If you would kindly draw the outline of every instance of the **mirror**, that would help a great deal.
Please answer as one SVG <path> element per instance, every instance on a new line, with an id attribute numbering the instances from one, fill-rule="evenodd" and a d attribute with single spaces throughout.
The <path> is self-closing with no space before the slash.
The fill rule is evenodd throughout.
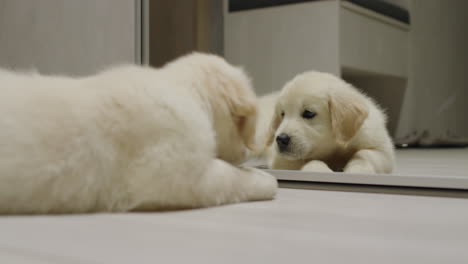
<path id="1" fill-rule="evenodd" d="M 246 164 L 260 167 L 268 165 L 285 170 L 306 170 L 325 172 L 330 168 L 336 171 L 347 170 L 346 164 L 354 161 L 356 169 L 349 171 L 365 174 L 390 173 L 394 175 L 413 175 L 443 177 L 468 177 L 468 124 L 466 117 L 468 106 L 464 101 L 468 98 L 468 53 L 465 48 L 468 44 L 468 39 L 464 33 L 468 23 L 464 11 L 468 6 L 466 2 L 449 3 L 436 0 L 330 1 L 258 1 L 224 0 L 224 56 L 232 63 L 244 66 L 251 75 L 255 89 L 260 96 L 260 122 L 261 133 L 267 133 L 270 126 L 275 130 L 271 151 L 276 158 L 252 159 Z M 369 101 L 344 89 L 326 94 L 344 83 L 315 75 L 309 80 L 297 81 L 297 75 L 311 70 L 330 73 L 361 91 L 378 104 L 380 108 L 359 109 L 359 104 L 369 105 Z M 396 146 L 394 169 L 390 170 L 384 168 L 392 159 L 377 150 L 384 142 L 379 138 L 385 128 Z M 336 130 L 340 126 L 353 139 L 339 143 L 350 144 L 349 149 L 335 144 L 340 132 Z M 387 117 L 386 128 L 378 126 L 376 121 L 372 121 L 379 113 L 378 109 L 382 109 Z M 278 106 L 273 107 L 271 94 L 283 89 Z M 332 113 L 340 106 L 346 108 L 340 113 Z M 359 114 L 365 116 L 364 124 L 360 124 Z M 375 170 L 369 170 L 366 163 L 371 163 Z M 357 125 L 362 129 L 354 134 Z M 259 135 L 260 140 L 265 140 L 266 136 Z"/>

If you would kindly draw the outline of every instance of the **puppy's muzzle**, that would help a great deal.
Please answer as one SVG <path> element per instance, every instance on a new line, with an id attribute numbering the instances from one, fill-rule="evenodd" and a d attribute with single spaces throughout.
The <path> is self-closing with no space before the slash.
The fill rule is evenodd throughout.
<path id="1" fill-rule="evenodd" d="M 284 133 L 282 133 L 276 137 L 276 140 L 279 151 L 282 152 L 286 151 L 289 145 L 291 138 L 290 136 Z"/>

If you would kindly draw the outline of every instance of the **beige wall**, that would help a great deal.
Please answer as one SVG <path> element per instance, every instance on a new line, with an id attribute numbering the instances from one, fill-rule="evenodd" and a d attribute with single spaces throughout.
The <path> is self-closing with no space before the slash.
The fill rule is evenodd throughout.
<path id="1" fill-rule="evenodd" d="M 468 9 L 468 0 L 413 0 L 410 4 L 411 13 L 410 52 L 410 71 L 409 86 L 406 93 L 402 117 L 399 128 L 399 134 L 403 135 L 410 131 L 417 130 L 429 130 L 434 134 L 440 134 L 449 130 L 460 135 L 468 136 L 468 73 L 468 38 L 467 34 L 468 20 L 466 13 Z"/>
<path id="2" fill-rule="evenodd" d="M 137 53 L 136 46 L 136 2 L 131 0 L 39 0 L 0 0 L 0 66 L 19 69 L 28 69 L 35 68 L 43 73 L 62 73 L 78 75 L 90 74 L 108 65 L 123 62 L 135 62 Z"/>

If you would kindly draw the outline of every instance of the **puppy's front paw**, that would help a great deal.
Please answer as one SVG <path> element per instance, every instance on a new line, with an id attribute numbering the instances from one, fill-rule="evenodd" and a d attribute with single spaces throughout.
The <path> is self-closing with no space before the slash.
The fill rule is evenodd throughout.
<path id="1" fill-rule="evenodd" d="M 333 170 L 331 170 L 325 162 L 318 160 L 313 160 L 304 165 L 301 170 L 303 171 L 318 172 L 333 172 Z"/>
<path id="2" fill-rule="evenodd" d="M 244 168 L 250 175 L 250 182 L 248 187 L 249 200 L 270 200 L 274 198 L 276 194 L 278 186 L 278 183 L 276 178 L 268 173 L 259 169 L 251 168 Z"/>

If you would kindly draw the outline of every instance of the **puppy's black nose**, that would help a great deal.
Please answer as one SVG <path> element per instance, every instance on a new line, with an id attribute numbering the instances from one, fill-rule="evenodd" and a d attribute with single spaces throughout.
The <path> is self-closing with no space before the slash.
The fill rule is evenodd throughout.
<path id="1" fill-rule="evenodd" d="M 284 133 L 282 133 L 276 137 L 276 141 L 278 146 L 280 150 L 281 151 L 285 149 L 288 145 L 290 141 L 290 136 Z"/>

